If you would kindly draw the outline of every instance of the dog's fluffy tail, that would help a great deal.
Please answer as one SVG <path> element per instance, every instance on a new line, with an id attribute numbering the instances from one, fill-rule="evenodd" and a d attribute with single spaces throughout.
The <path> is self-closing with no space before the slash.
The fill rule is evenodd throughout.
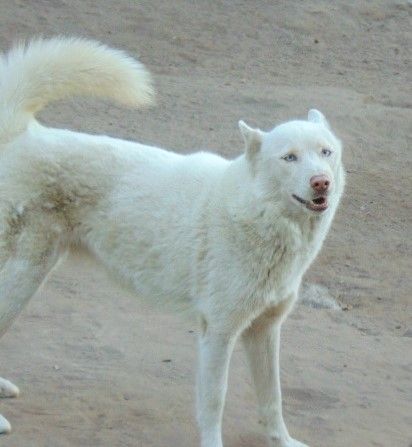
<path id="1" fill-rule="evenodd" d="M 86 39 L 58 37 L 46 40 L 40 39 L 15 47 L 6 55 L 0 57 L 0 142 L 4 142 L 24 131 L 35 114 L 50 102 L 72 96 L 83 95 L 96 96 L 112 99 L 121 104 L 135 107 L 151 103 L 154 94 L 150 75 L 142 64 L 121 51 L 109 48 L 100 43 Z"/>

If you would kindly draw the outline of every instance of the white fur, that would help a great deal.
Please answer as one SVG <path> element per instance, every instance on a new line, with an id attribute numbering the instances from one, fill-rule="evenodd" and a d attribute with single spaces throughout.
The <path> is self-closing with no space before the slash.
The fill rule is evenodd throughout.
<path id="1" fill-rule="evenodd" d="M 11 426 L 9 422 L 0 414 L 0 435 L 2 434 L 6 434 L 10 433 L 11 429 Z"/>
<path id="2" fill-rule="evenodd" d="M 19 391 L 18 387 L 6 379 L 0 378 L 0 398 L 13 398 L 19 396 Z M 0 434 L 6 434 L 10 433 L 11 429 L 10 423 L 0 414 Z"/>
<path id="3" fill-rule="evenodd" d="M 237 338 L 241 335 L 249 358 L 259 403 L 260 417 L 272 447 L 300 447 L 305 445 L 290 438 L 282 416 L 279 370 L 279 337 L 281 324 L 295 302 L 302 276 L 318 252 L 327 233 L 343 190 L 344 176 L 341 161 L 341 144 L 332 133 L 323 115 L 317 111 L 309 111 L 309 121 L 293 121 L 264 132 L 239 123 L 246 145 L 246 153 L 231 161 L 210 153 L 197 153 L 186 156 L 122 140 L 42 127 L 32 115 L 51 100 L 75 94 L 88 94 L 108 96 L 125 103 L 136 105 L 147 103 L 152 93 L 149 76 L 142 66 L 121 53 L 92 42 L 75 39 L 51 39 L 20 47 L 3 60 L 0 79 L 0 333 L 4 331 L 41 284 L 62 253 L 75 246 L 83 246 L 138 295 L 157 303 L 196 312 L 200 323 L 198 388 L 198 418 L 202 447 L 222 447 L 221 424 L 230 356 Z M 332 182 L 328 209 L 322 213 L 311 211 L 293 198 L 292 194 L 311 201 L 310 177 L 319 174 L 327 174 Z M 292 150 L 299 158 L 291 163 L 281 158 Z M 325 147 L 333 151 L 330 157 L 323 157 L 320 150 Z"/>

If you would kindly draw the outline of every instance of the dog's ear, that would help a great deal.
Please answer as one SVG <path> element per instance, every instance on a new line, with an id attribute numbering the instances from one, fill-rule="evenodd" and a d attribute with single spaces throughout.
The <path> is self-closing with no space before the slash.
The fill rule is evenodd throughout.
<path id="1" fill-rule="evenodd" d="M 318 110 L 316 109 L 310 109 L 308 113 L 308 121 L 312 122 L 317 123 L 323 124 L 326 128 L 330 129 L 330 126 L 324 115 Z"/>
<path id="2" fill-rule="evenodd" d="M 245 143 L 245 148 L 246 156 L 250 161 L 254 160 L 255 156 L 257 155 L 261 148 L 263 132 L 259 129 L 255 129 L 248 126 L 245 122 L 241 120 L 238 124 Z"/>

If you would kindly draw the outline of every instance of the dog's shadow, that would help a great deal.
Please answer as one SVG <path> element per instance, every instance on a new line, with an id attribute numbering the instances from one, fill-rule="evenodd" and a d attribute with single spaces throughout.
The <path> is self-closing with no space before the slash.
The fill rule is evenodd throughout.
<path id="1" fill-rule="evenodd" d="M 232 439 L 226 439 L 225 447 L 267 447 L 267 442 L 265 436 L 261 434 L 253 433 L 245 433 L 240 435 L 235 439 L 232 436 Z"/>

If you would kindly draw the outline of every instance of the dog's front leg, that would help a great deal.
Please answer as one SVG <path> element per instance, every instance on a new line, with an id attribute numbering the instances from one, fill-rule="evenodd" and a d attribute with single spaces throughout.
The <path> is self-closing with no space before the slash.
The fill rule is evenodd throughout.
<path id="1" fill-rule="evenodd" d="M 234 335 L 209 326 L 205 328 L 199 339 L 199 365 L 197 389 L 197 413 L 202 447 L 222 447 L 222 416 L 227 387 L 228 368 L 236 337 Z"/>
<path id="2" fill-rule="evenodd" d="M 249 328 L 245 330 L 242 336 L 250 366 L 258 400 L 260 420 L 266 432 L 271 447 L 309 447 L 304 444 L 291 438 L 289 434 L 283 419 L 279 364 L 280 329 L 283 316 L 289 307 L 287 301 L 282 307 L 270 309 L 255 320 Z"/>

